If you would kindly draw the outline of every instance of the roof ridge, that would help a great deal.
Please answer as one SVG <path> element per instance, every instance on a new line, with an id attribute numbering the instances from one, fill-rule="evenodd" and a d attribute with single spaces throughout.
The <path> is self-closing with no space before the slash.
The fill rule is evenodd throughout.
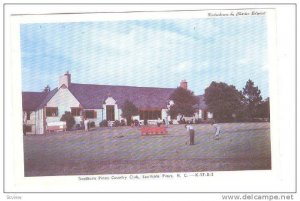
<path id="1" fill-rule="evenodd" d="M 22 91 L 22 93 L 45 93 L 42 91 L 43 92 L 30 91 Z"/>
<path id="2" fill-rule="evenodd" d="M 58 87 L 55 88 L 47 93 L 45 93 L 45 95 L 41 101 L 40 102 L 37 108 L 38 109 L 39 109 L 45 105 L 56 93 L 58 91 Z"/>
<path id="3" fill-rule="evenodd" d="M 22 93 L 46 93 L 43 91 L 22 91 Z M 57 89 L 59 87 L 57 87 L 53 89 L 48 92 L 48 93 L 53 91 Z"/>
<path id="4" fill-rule="evenodd" d="M 120 85 L 111 85 L 95 84 L 89 84 L 75 83 L 71 83 L 71 85 L 72 87 L 72 84 L 79 85 L 85 85 L 89 86 L 87 85 L 92 86 L 90 85 L 97 86 L 103 86 L 118 87 L 124 87 L 139 88 L 147 88 L 152 89 L 150 88 L 154 89 L 152 88 L 159 89 L 177 89 L 175 88 L 158 87 L 146 87 L 136 86 Z"/>

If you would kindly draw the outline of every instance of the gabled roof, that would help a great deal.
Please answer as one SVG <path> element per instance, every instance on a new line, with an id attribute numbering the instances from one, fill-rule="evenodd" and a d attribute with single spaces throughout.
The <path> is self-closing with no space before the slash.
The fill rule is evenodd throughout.
<path id="1" fill-rule="evenodd" d="M 48 92 L 44 99 L 43 100 L 40 104 L 37 109 L 41 109 L 41 108 L 45 107 L 50 100 L 56 93 L 58 90 L 58 88 L 53 89 L 52 91 Z"/>
<path id="2" fill-rule="evenodd" d="M 171 94 L 176 88 L 164 88 L 144 87 L 122 86 L 103 85 L 81 84 L 72 83 L 69 87 L 70 92 L 75 96 L 83 107 L 87 109 L 98 109 L 102 108 L 102 105 L 107 98 L 110 97 L 114 98 L 117 102 L 118 105 L 122 108 L 123 104 L 127 99 L 132 102 L 140 109 L 159 109 L 166 108 L 167 103 Z"/>
<path id="3" fill-rule="evenodd" d="M 46 93 L 42 92 L 22 92 L 22 102 L 23 110 L 26 111 L 32 111 L 36 110 L 36 109 L 44 99 L 46 97 Z"/>
<path id="4" fill-rule="evenodd" d="M 48 102 L 55 94 L 58 90 L 57 88 L 53 90 L 47 93 L 48 92 L 22 92 L 22 104 L 23 110 L 28 111 L 34 111 L 38 109 L 43 108 Z"/>
<path id="5" fill-rule="evenodd" d="M 166 108 L 170 96 L 176 88 L 164 88 L 144 87 L 124 86 L 102 85 L 83 84 L 71 83 L 68 89 L 80 103 L 85 109 L 101 109 L 104 102 L 109 96 L 115 99 L 118 105 L 122 108 L 124 102 L 128 100 L 132 102 L 140 109 L 159 109 Z M 23 110 L 27 110 L 32 111 L 45 107 L 50 100 L 56 93 L 59 90 L 56 88 L 48 93 L 42 92 L 22 92 L 23 100 Z M 197 96 L 198 104 L 194 107 L 203 110 L 208 110 L 204 100 L 204 95 Z"/>

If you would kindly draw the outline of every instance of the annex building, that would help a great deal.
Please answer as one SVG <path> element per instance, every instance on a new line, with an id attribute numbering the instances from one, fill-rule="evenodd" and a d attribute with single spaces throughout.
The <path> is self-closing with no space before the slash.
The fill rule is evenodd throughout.
<path id="1" fill-rule="evenodd" d="M 139 114 L 133 118 L 142 121 L 146 119 L 149 121 L 165 120 L 172 121 L 171 117 L 167 113 L 168 107 L 173 100 L 168 99 L 176 88 L 163 88 L 145 87 L 125 86 L 82 84 L 71 82 L 71 74 L 67 72 L 63 75 L 59 77 L 59 82 L 58 87 L 48 92 L 22 92 L 23 122 L 26 128 L 27 134 L 44 134 L 47 129 L 47 125 L 54 122 L 59 122 L 61 117 L 66 111 L 70 111 L 75 118 L 76 124 L 80 124 L 84 114 L 90 121 L 94 121 L 97 127 L 102 120 L 114 121 L 117 120 L 121 121 L 123 119 L 121 116 L 123 103 L 127 100 L 132 101 L 139 110 Z M 196 107 L 197 111 L 192 118 L 199 119 L 208 119 L 213 117 L 213 114 L 207 111 L 207 107 L 204 101 L 203 95 L 199 95 Z M 180 82 L 180 86 L 188 90 L 188 83 L 184 80 Z"/>

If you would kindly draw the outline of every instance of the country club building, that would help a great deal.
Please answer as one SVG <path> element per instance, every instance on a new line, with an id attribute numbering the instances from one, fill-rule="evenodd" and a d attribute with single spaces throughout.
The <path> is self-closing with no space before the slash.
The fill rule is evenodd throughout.
<path id="1" fill-rule="evenodd" d="M 149 121 L 166 120 L 171 121 L 171 117 L 167 115 L 168 108 L 173 101 L 168 99 L 172 93 L 176 88 L 165 88 L 143 87 L 124 86 L 102 85 L 71 83 L 71 76 L 68 72 L 59 77 L 59 83 L 58 87 L 48 92 L 22 92 L 23 118 L 23 122 L 26 128 L 26 134 L 44 134 L 47 129 L 47 125 L 60 121 L 61 116 L 67 111 L 71 112 L 75 119 L 76 124 L 81 124 L 84 115 L 98 127 L 101 121 L 106 120 L 111 121 L 122 120 L 122 105 L 127 100 L 132 101 L 139 110 L 139 114 L 133 118 L 142 122 L 146 119 Z M 213 117 L 213 114 L 207 111 L 207 107 L 204 101 L 203 94 L 198 97 L 198 104 L 195 106 L 197 110 L 193 118 L 196 119 L 208 119 Z M 179 86 L 187 89 L 187 83 L 184 79 Z"/>

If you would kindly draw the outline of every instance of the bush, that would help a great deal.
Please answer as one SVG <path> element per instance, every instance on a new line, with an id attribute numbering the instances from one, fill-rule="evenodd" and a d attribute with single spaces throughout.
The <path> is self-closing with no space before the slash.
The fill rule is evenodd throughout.
<path id="1" fill-rule="evenodd" d="M 80 124 L 76 124 L 75 128 L 77 129 L 75 130 L 79 130 L 83 129 L 81 125 Z"/>
<path id="2" fill-rule="evenodd" d="M 100 122 L 99 125 L 101 127 L 108 127 L 108 121 L 106 120 L 104 120 Z"/>
<path id="3" fill-rule="evenodd" d="M 202 121 L 201 119 L 195 119 L 195 124 L 199 124 L 203 122 Z"/>
<path id="4" fill-rule="evenodd" d="M 126 126 L 126 124 L 125 120 L 122 119 L 121 122 L 121 126 Z"/>
<path id="5" fill-rule="evenodd" d="M 121 126 L 121 122 L 117 120 L 115 121 L 114 121 L 113 125 L 114 127 L 118 127 Z"/>
<path id="6" fill-rule="evenodd" d="M 187 120 L 186 123 L 189 124 L 194 124 L 193 120 Z"/>
<path id="7" fill-rule="evenodd" d="M 213 119 L 207 119 L 205 122 L 209 124 L 216 123 L 222 123 L 219 121 L 217 121 Z"/>
<path id="8" fill-rule="evenodd" d="M 140 126 L 140 124 L 138 120 L 134 120 L 134 122 L 133 120 L 134 126 Z"/>
<path id="9" fill-rule="evenodd" d="M 91 122 L 89 122 L 89 128 L 95 128 L 95 122 L 93 121 Z"/>
<path id="10" fill-rule="evenodd" d="M 60 120 L 61 121 L 65 121 L 66 123 L 67 130 L 71 130 L 75 123 L 75 120 L 71 113 L 72 112 L 65 111 L 65 114 L 63 114 Z"/>
<path id="11" fill-rule="evenodd" d="M 186 124 L 186 122 L 184 118 L 183 118 L 181 119 L 180 119 L 178 123 L 181 124 Z"/>

